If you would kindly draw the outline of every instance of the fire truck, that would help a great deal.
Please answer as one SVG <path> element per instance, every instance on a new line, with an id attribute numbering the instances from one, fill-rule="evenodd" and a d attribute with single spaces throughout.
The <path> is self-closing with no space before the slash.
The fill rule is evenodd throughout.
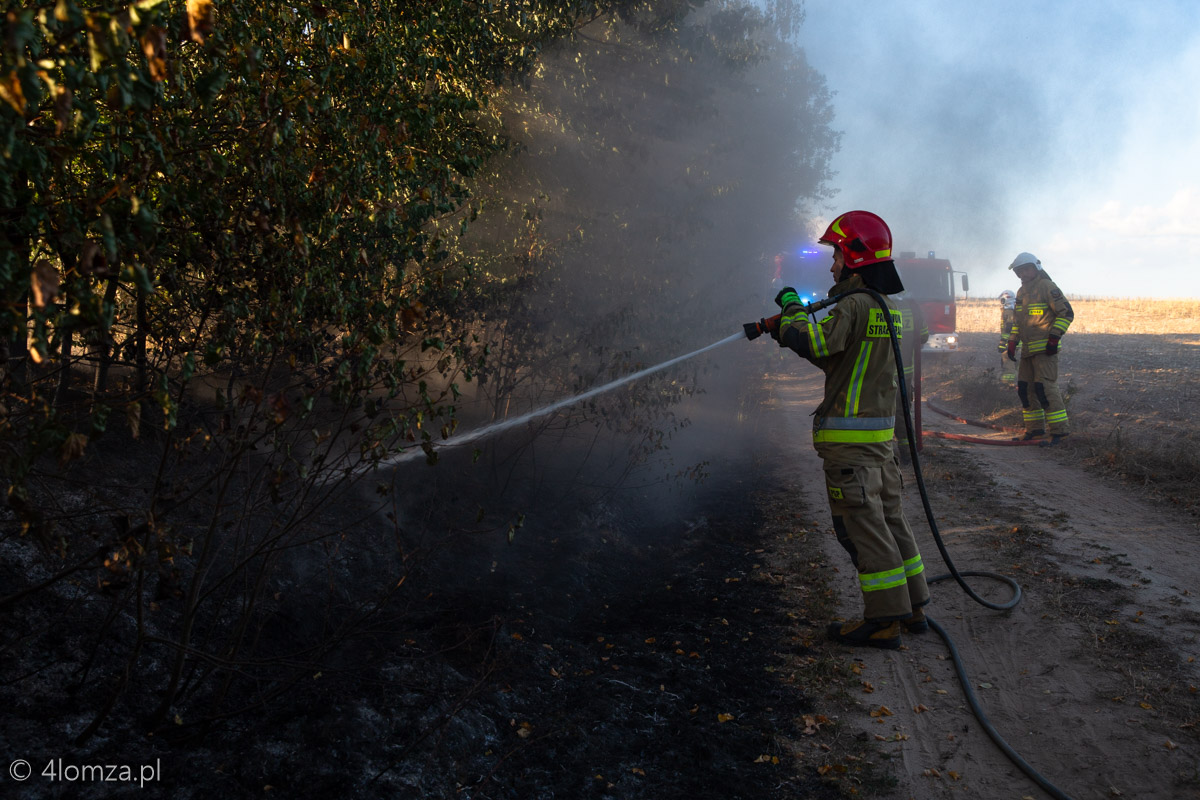
<path id="1" fill-rule="evenodd" d="M 937 258 L 934 251 L 929 251 L 927 257 L 917 258 L 915 251 L 900 252 L 894 262 L 905 287 L 904 296 L 916 302 L 923 313 L 931 335 L 923 350 L 945 351 L 957 349 L 955 275 L 960 276 L 963 294 L 970 290 L 967 274 L 953 269 L 949 260 Z"/>

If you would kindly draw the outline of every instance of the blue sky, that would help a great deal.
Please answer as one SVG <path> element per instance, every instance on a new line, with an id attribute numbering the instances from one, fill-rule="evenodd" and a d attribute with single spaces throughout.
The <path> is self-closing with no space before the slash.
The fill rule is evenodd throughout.
<path id="1" fill-rule="evenodd" d="M 1200 0 L 977 0 L 807 0 L 798 43 L 834 93 L 835 128 L 843 132 L 842 149 L 833 160 L 835 197 L 812 224 L 823 228 L 834 213 L 858 207 L 877 212 L 891 225 L 897 250 L 934 251 L 971 275 L 971 296 L 994 295 L 1019 283 L 1006 268 L 1018 251 L 1033 251 L 1066 294 L 1087 296 L 1200 297 Z"/>

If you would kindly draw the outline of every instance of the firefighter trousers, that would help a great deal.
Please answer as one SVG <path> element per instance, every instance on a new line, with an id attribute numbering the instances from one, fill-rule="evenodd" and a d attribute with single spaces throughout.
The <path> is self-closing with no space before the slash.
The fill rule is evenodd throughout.
<path id="1" fill-rule="evenodd" d="M 1069 433 L 1068 417 L 1065 403 L 1057 386 L 1058 374 L 1058 353 L 1052 355 L 1036 354 L 1021 357 L 1017 378 L 1017 390 L 1023 409 L 1023 419 L 1026 432 L 1044 431 L 1061 435 Z"/>
<path id="2" fill-rule="evenodd" d="M 838 541 L 848 552 L 857 571 L 864 602 L 864 619 L 882 621 L 905 618 L 930 600 L 921 557 L 913 534 L 903 514 L 901 498 L 903 483 L 900 471 L 894 458 L 876 466 L 846 465 L 826 460 L 824 464 L 828 498 Z"/>

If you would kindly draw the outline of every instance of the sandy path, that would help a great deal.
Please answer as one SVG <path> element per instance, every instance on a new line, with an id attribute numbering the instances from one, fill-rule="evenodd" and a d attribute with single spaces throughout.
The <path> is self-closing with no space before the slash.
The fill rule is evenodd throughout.
<path id="1" fill-rule="evenodd" d="M 1024 600 L 1013 612 L 995 612 L 976 604 L 951 581 L 935 584 L 931 614 L 955 640 L 979 698 L 998 731 L 1037 770 L 1071 797 L 1200 798 L 1195 728 L 1182 728 L 1153 707 L 1154 687 L 1143 685 L 1160 675 L 1116 662 L 1106 648 L 1106 626 L 1130 626 L 1158 641 L 1153 653 L 1192 684 L 1200 684 L 1200 671 L 1190 658 L 1200 657 L 1200 609 L 1194 583 L 1197 534 L 1193 520 L 1149 505 L 1123 486 L 1101 482 L 1072 461 L 1070 448 L 994 447 L 926 439 L 925 476 L 973 473 L 985 479 L 959 491 L 950 480 L 931 481 L 932 503 L 944 539 L 957 568 L 1010 573 L 1023 584 Z M 1019 798 L 1047 796 L 998 749 L 969 710 L 943 642 L 933 633 L 907 637 L 905 649 L 892 653 L 831 646 L 861 664 L 863 687 L 859 707 L 844 713 L 840 722 L 851 734 L 881 740 L 899 782 L 895 798 Z M 814 476 L 800 488 L 813 525 L 829 534 L 822 538 L 845 616 L 857 616 L 862 607 L 852 566 L 832 535 L 818 458 L 809 446 L 797 447 L 795 473 Z M 1039 579 L 1038 570 L 997 551 L 995 534 L 1022 524 L 1049 532 L 1037 554 L 1074 578 L 1071 588 Z M 776 387 L 778 402 L 788 411 L 789 435 L 804 443 L 820 390 L 820 376 L 807 369 Z M 913 481 L 908 481 L 906 507 L 932 574 L 946 572 L 923 517 Z M 1064 600 L 1110 604 L 1101 626 L 1082 624 L 1063 612 Z M 989 434 L 925 411 L 925 427 L 979 435 Z M 990 580 L 972 578 L 976 591 L 994 600 L 1007 599 L 1007 588 Z M 1116 583 L 1131 594 L 1128 605 L 1115 602 Z M 1094 592 L 1087 578 L 1106 587 Z"/>

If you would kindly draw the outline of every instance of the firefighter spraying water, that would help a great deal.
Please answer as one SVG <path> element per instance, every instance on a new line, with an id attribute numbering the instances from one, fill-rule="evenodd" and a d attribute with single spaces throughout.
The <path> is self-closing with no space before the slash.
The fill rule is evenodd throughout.
<path id="1" fill-rule="evenodd" d="M 783 309 L 780 316 L 744 326 L 751 339 L 764 332 L 825 372 L 825 395 L 813 418 L 813 444 L 824 463 L 824 474 L 834 530 L 857 570 L 864 607 L 862 620 L 829 624 L 828 636 L 841 643 L 896 649 L 901 645 L 901 630 L 918 633 L 928 629 L 923 607 L 930 601 L 922 559 L 913 534 L 904 516 L 901 499 L 902 479 L 892 450 L 897 390 L 897 369 L 891 341 L 894 331 L 903 327 L 901 312 L 889 298 L 882 309 L 858 290 L 868 289 L 885 298 L 904 290 L 892 258 L 892 236 L 884 220 L 869 211 L 852 211 L 837 217 L 818 241 L 833 248 L 831 299 L 839 300 L 837 307 L 818 323 L 792 287 L 783 287 L 774 300 Z"/>

